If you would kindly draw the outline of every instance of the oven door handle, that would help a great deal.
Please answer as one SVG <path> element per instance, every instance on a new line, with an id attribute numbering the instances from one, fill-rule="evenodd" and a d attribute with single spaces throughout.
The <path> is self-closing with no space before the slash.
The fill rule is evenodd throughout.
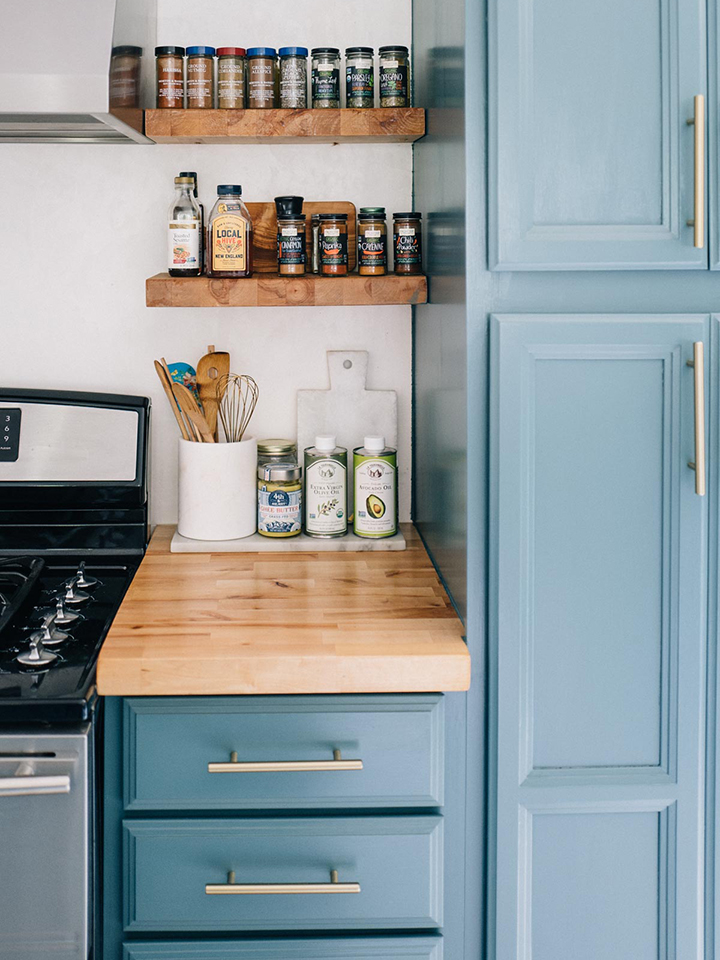
<path id="1" fill-rule="evenodd" d="M 0 778 L 0 797 L 15 796 L 26 796 L 56 794 L 70 794 L 71 784 L 69 775 L 46 776 L 38 776 L 32 774 L 33 767 L 30 763 L 24 762 L 19 764 L 13 777 Z"/>

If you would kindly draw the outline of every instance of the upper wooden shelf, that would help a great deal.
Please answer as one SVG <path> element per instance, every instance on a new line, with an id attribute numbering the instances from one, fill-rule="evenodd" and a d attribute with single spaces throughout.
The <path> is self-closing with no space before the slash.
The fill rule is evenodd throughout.
<path id="1" fill-rule="evenodd" d="M 257 274 L 247 279 L 213 279 L 205 276 L 194 278 L 175 278 L 166 273 L 161 273 L 146 279 L 146 304 L 150 307 L 215 307 L 389 305 L 409 305 L 427 302 L 427 281 L 425 275 L 405 276 L 391 274 L 373 277 L 352 274 L 342 277 L 325 277 L 311 274 L 295 277 L 272 274 Z"/>
<path id="2" fill-rule="evenodd" d="M 299 142 L 334 143 L 413 142 L 425 135 L 425 111 L 420 108 L 344 108 L 340 109 L 250 109 L 246 110 L 210 109 L 153 109 L 145 111 L 145 135 L 158 143 L 295 143 Z"/>

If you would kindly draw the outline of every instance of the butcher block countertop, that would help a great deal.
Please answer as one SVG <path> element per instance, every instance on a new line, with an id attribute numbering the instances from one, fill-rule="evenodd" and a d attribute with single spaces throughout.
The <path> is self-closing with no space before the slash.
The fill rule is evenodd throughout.
<path id="1" fill-rule="evenodd" d="M 413 526 L 402 525 L 409 547 L 401 552 L 329 553 L 226 553 L 170 554 L 169 544 L 175 527 L 159 526 L 100 652 L 97 679 L 99 694 L 112 696 L 314 694 L 443 691 L 467 690 L 470 682 L 470 659 L 463 637 L 463 628 Z"/>

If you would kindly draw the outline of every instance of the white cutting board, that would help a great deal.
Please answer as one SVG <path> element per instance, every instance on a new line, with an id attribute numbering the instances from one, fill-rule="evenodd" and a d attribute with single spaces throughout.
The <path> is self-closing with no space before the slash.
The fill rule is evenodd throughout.
<path id="1" fill-rule="evenodd" d="M 339 445 L 348 449 L 350 473 L 352 467 L 352 449 L 361 446 L 366 435 L 383 435 L 387 445 L 397 449 L 398 426 L 397 393 L 392 390 L 367 390 L 366 385 L 369 357 L 368 351 L 327 351 L 330 389 L 310 389 L 298 390 L 297 425 L 298 453 L 302 464 L 305 447 L 313 446 L 317 434 L 335 434 Z"/>

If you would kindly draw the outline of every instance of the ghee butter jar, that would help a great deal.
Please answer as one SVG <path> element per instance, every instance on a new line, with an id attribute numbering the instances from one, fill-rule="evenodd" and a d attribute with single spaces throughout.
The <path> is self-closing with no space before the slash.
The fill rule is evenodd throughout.
<path id="1" fill-rule="evenodd" d="M 306 449 L 304 453 L 305 467 L 305 532 L 308 536 L 322 538 L 343 537 L 347 532 L 347 449 L 337 446 L 335 435 L 322 435 L 315 438 L 315 445 Z"/>
<path id="2" fill-rule="evenodd" d="M 286 538 L 299 535 L 302 527 L 302 469 L 296 462 L 262 464 L 257 468 L 258 486 L 258 532 L 265 537 Z"/>
<path id="3" fill-rule="evenodd" d="M 357 536 L 369 538 L 382 538 L 396 535 L 398 528 L 397 453 L 395 449 L 385 446 L 385 438 L 380 436 L 366 436 L 364 440 L 364 446 L 356 448 L 353 452 L 354 482 L 354 532 Z"/>

